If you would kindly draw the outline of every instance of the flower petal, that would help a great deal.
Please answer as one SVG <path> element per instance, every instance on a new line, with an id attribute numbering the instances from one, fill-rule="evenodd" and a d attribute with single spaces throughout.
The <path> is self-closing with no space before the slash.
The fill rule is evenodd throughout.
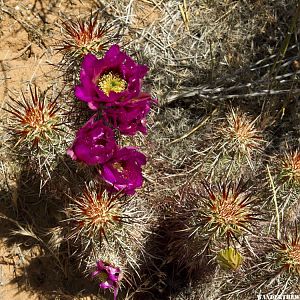
<path id="1" fill-rule="evenodd" d="M 71 148 L 69 148 L 67 153 L 74 159 L 81 161 L 89 165 L 93 165 L 105 163 L 107 161 L 112 157 L 114 152 L 117 147 L 113 131 L 109 127 L 105 126 L 102 120 L 96 121 L 96 114 L 76 133 L 76 138 Z"/>

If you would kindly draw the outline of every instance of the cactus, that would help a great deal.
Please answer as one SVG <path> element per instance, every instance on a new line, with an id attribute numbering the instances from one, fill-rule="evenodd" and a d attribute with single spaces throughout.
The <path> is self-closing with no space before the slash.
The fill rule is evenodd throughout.
<path id="1" fill-rule="evenodd" d="M 102 183 L 93 181 L 87 185 L 82 195 L 73 199 L 69 205 L 65 210 L 66 216 L 64 223 L 66 230 L 69 230 L 68 239 L 77 246 L 76 255 L 84 264 L 88 271 L 97 259 L 107 261 L 119 266 L 124 272 L 125 280 L 128 280 L 129 273 L 133 271 L 137 273 L 142 257 L 144 244 L 147 238 L 147 230 L 150 225 L 150 213 L 146 206 L 127 196 L 120 192 L 114 194 L 110 194 Z"/>

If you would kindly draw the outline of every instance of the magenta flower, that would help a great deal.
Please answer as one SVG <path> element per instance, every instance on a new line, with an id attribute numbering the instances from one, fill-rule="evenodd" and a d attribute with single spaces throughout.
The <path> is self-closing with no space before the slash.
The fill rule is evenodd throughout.
<path id="1" fill-rule="evenodd" d="M 135 193 L 135 189 L 141 187 L 143 183 L 143 179 L 141 166 L 146 164 L 146 159 L 145 155 L 137 151 L 135 147 L 124 147 L 115 151 L 113 157 L 108 161 L 102 165 L 101 175 L 104 180 L 111 185 L 114 189 L 119 191 L 122 190 L 125 194 L 131 195 Z"/>
<path id="2" fill-rule="evenodd" d="M 139 95 L 141 90 L 142 80 L 148 70 L 147 66 L 135 63 L 126 53 L 121 51 L 118 45 L 112 45 L 103 58 L 99 60 L 97 57 L 91 54 L 87 54 L 84 58 L 80 74 L 80 78 L 81 84 L 75 87 L 75 94 L 77 98 L 88 103 L 89 107 L 93 110 L 97 110 L 102 104 L 108 105 L 118 103 L 122 103 L 126 104 L 129 100 Z"/>
<path id="3" fill-rule="evenodd" d="M 152 99 L 150 95 L 146 93 L 141 93 L 138 97 L 131 99 L 132 100 L 126 104 L 128 105 L 118 105 L 107 108 L 103 110 L 103 115 L 107 122 L 111 123 L 114 128 L 118 128 L 121 134 L 128 135 L 134 135 L 138 130 L 144 134 L 148 133 L 147 132 L 146 123 L 146 117 L 149 113 Z"/>
<path id="4" fill-rule="evenodd" d="M 103 289 L 112 288 L 114 288 L 114 300 L 116 300 L 118 291 L 119 284 L 118 284 L 122 277 L 121 276 L 121 271 L 119 267 L 115 268 L 110 265 L 105 263 L 101 260 L 99 260 L 96 265 L 96 269 L 97 270 L 92 273 L 93 278 L 97 276 L 100 280 L 99 287 Z"/>
<path id="5" fill-rule="evenodd" d="M 76 138 L 71 148 L 67 149 L 67 154 L 74 160 L 78 160 L 84 162 L 89 165 L 101 164 L 107 161 L 112 157 L 114 152 L 117 147 L 113 131 L 108 127 L 104 125 L 102 120 L 96 120 L 96 114 L 76 133 Z"/>

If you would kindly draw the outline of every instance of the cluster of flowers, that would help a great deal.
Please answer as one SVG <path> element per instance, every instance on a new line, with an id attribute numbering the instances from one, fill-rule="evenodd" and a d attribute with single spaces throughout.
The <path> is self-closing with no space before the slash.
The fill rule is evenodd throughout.
<path id="1" fill-rule="evenodd" d="M 84 56 L 80 73 L 80 84 L 75 87 L 75 96 L 82 101 L 86 102 L 91 110 L 95 112 L 89 120 L 78 131 L 72 146 L 67 151 L 68 155 L 73 159 L 97 168 L 100 178 L 110 185 L 113 191 L 120 191 L 125 194 L 130 195 L 134 194 L 136 189 L 141 187 L 143 183 L 142 167 L 147 162 L 144 154 L 138 151 L 137 147 L 128 146 L 120 147 L 117 142 L 116 135 L 123 135 L 132 136 L 139 132 L 147 134 L 146 121 L 147 115 L 153 102 L 151 95 L 142 91 L 142 81 L 148 70 L 147 66 L 138 64 L 124 52 L 121 51 L 118 45 L 112 45 L 101 59 L 90 53 Z M 92 276 L 97 276 L 100 281 L 99 287 L 103 289 L 114 288 L 114 300 L 117 296 L 119 283 L 122 277 L 121 270 L 99 259 L 96 269 Z"/>
<path id="2" fill-rule="evenodd" d="M 100 177 L 117 191 L 121 191 L 126 194 L 131 195 L 135 193 L 135 189 L 141 187 L 143 182 L 142 171 L 142 165 L 145 165 L 146 159 L 145 155 L 138 151 L 136 147 L 119 147 L 116 141 L 115 135 L 116 131 L 123 135 L 135 135 L 138 131 L 144 134 L 147 134 L 146 121 L 146 117 L 150 110 L 151 104 L 154 100 L 151 99 L 151 95 L 142 91 L 142 81 L 148 70 L 147 66 L 138 64 L 124 52 L 121 51 L 118 45 L 112 45 L 106 53 L 103 58 L 99 59 L 93 54 L 88 54 L 84 57 L 80 74 L 80 85 L 75 87 L 75 94 L 77 98 L 87 103 L 90 109 L 96 112 L 77 133 L 73 145 L 69 148 L 67 152 L 73 160 L 77 160 L 98 167 Z"/>

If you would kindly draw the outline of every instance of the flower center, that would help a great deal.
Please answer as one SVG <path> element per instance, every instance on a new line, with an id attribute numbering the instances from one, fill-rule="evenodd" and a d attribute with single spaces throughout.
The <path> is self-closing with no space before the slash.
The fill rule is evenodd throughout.
<path id="1" fill-rule="evenodd" d="M 100 79 L 98 83 L 99 88 L 108 96 L 111 91 L 118 93 L 119 93 L 125 90 L 127 86 L 127 82 L 118 75 L 111 73 L 113 72 L 108 72 L 110 73 L 103 75 Z"/>
<path id="2" fill-rule="evenodd" d="M 103 138 L 100 138 L 96 140 L 95 143 L 97 146 L 101 146 L 105 147 L 108 143 L 108 141 L 107 140 Z"/>
<path id="3" fill-rule="evenodd" d="M 100 281 L 101 283 L 102 281 L 102 283 L 107 281 L 108 277 L 108 275 L 106 271 L 101 271 L 98 275 L 98 277 Z"/>
<path id="4" fill-rule="evenodd" d="M 120 162 L 116 162 L 113 164 L 113 168 L 117 170 L 120 174 L 121 172 L 121 175 L 124 179 L 128 179 L 129 175 L 128 172 L 129 171 L 125 169 L 125 167 L 124 163 Z"/>
<path id="5" fill-rule="evenodd" d="M 124 169 L 121 163 L 119 162 L 115 162 L 113 165 L 114 168 L 121 173 L 125 170 Z"/>

